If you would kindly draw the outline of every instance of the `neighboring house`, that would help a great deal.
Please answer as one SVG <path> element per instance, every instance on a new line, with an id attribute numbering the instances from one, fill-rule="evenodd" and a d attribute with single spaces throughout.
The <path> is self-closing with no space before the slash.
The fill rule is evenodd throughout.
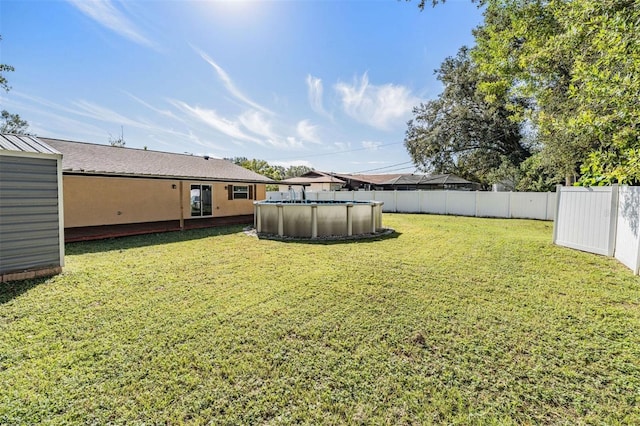
<path id="1" fill-rule="evenodd" d="M 333 191 L 340 190 L 345 186 L 346 182 L 342 179 L 332 174 L 313 170 L 306 173 L 300 176 L 283 180 L 278 182 L 280 192 L 286 192 L 292 190 L 297 192 L 301 191 L 303 187 L 308 191 Z"/>
<path id="2" fill-rule="evenodd" d="M 349 190 L 382 190 L 386 189 L 384 183 L 398 177 L 403 176 L 403 174 L 337 174 L 335 175 L 346 182 L 345 188 Z"/>
<path id="3" fill-rule="evenodd" d="M 299 192 L 304 185 L 306 190 L 313 191 L 361 190 L 481 190 L 481 185 L 452 174 L 426 175 L 418 174 L 346 174 L 328 173 L 314 170 L 299 177 L 287 179 L 279 182 L 279 191 L 283 193 L 291 190 Z"/>
<path id="4" fill-rule="evenodd" d="M 55 149 L 32 136 L 18 135 L 0 135 L 0 277 L 2 282 L 50 276 L 60 273 L 64 264 L 64 244 L 61 154 Z"/>
<path id="5" fill-rule="evenodd" d="M 64 221 L 66 242 L 156 232 L 216 226 L 226 224 L 253 223 L 253 201 L 266 198 L 266 184 L 274 183 L 271 179 L 236 165 L 229 161 L 214 158 L 68 141 L 45 138 L 39 138 L 64 155 L 62 159 L 64 194 Z"/>
<path id="6" fill-rule="evenodd" d="M 482 186 L 478 183 L 472 182 L 452 174 L 424 175 L 405 174 L 387 181 L 381 185 L 388 190 L 480 190 Z"/>

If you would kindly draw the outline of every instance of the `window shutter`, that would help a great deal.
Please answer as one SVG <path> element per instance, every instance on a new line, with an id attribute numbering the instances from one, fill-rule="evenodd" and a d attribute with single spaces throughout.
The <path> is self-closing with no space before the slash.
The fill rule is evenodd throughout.
<path id="1" fill-rule="evenodd" d="M 254 189 L 252 185 L 249 185 L 248 190 L 248 197 L 249 199 L 253 199 L 253 193 L 254 193 L 253 189 Z"/>
<path id="2" fill-rule="evenodd" d="M 233 185 L 229 184 L 227 187 L 228 191 L 228 200 L 233 200 Z"/>

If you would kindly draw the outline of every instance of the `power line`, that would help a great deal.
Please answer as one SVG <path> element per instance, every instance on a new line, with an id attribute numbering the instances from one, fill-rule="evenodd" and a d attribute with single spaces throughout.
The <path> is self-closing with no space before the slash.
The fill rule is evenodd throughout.
<path id="1" fill-rule="evenodd" d="M 407 164 L 413 163 L 413 161 L 409 161 L 405 162 L 394 164 L 388 166 L 371 169 L 361 171 L 357 172 L 354 172 L 354 174 L 366 173 L 367 172 L 376 171 L 395 167 Z M 403 169 L 410 168 L 408 167 L 404 167 Z"/>
<path id="2" fill-rule="evenodd" d="M 367 150 L 371 150 L 371 148 L 365 148 L 359 148 L 348 150 L 336 151 L 328 153 L 313 154 L 298 156 L 281 158 L 277 159 L 268 159 L 264 161 L 279 161 L 283 160 L 315 157 L 333 155 L 360 151 Z M 382 147 L 401 144 L 405 142 L 397 142 L 393 143 L 384 144 L 376 146 L 376 149 Z"/>

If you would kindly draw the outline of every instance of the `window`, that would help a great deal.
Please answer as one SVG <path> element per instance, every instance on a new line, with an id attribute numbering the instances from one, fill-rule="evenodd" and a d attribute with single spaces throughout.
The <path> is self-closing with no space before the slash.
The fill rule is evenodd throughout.
<path id="1" fill-rule="evenodd" d="M 228 191 L 228 200 L 245 199 L 250 199 L 248 200 L 254 199 L 255 185 L 227 185 L 226 187 Z"/>
<path id="2" fill-rule="evenodd" d="M 233 186 L 233 199 L 248 199 L 249 197 L 249 187 L 247 186 Z"/>
<path id="3" fill-rule="evenodd" d="M 212 185 L 191 185 L 190 193 L 191 217 L 212 216 Z"/>

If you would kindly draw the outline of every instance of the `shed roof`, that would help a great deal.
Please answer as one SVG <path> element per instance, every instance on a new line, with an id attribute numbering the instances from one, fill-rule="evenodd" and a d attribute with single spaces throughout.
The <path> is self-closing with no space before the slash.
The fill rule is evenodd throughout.
<path id="1" fill-rule="evenodd" d="M 59 156 L 61 153 L 56 150 L 36 137 L 28 135 L 0 134 L 0 150 L 16 152 L 21 152 L 33 154 L 47 154 Z"/>
<path id="2" fill-rule="evenodd" d="M 190 155 L 94 144 L 46 138 L 39 138 L 63 154 L 62 167 L 64 173 L 71 173 L 97 175 L 131 176 L 173 178 L 259 183 L 274 183 L 271 179 L 239 166 L 227 160 Z"/>

